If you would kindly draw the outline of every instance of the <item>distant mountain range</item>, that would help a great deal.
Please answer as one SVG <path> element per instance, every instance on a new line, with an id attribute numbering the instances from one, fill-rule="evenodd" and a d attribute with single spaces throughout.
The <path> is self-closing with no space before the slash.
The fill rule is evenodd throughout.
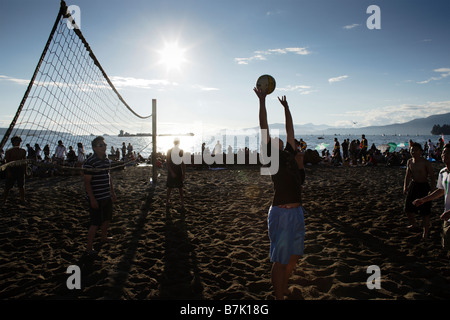
<path id="1" fill-rule="evenodd" d="M 48 134 L 50 133 L 55 134 L 66 135 L 69 133 L 60 132 L 53 130 L 48 131 L 50 130 L 29 129 L 25 129 L 20 133 L 23 135 L 38 136 L 41 134 Z M 6 132 L 8 128 L 0 128 L 0 137 L 2 137 Z"/>
<path id="2" fill-rule="evenodd" d="M 327 125 L 316 125 L 311 123 L 299 125 L 294 125 L 294 128 L 296 135 L 332 135 L 336 134 L 343 135 L 347 134 L 352 135 L 359 135 L 363 134 L 370 135 L 379 135 L 383 134 L 390 135 L 431 135 L 431 131 L 434 125 L 439 125 L 441 126 L 450 124 L 450 113 L 445 113 L 447 114 L 434 115 L 424 118 L 415 119 L 408 122 L 393 124 L 382 126 L 372 126 L 356 128 L 350 128 L 334 127 Z M 275 123 L 270 125 L 270 129 L 276 129 L 280 130 L 280 134 L 284 134 L 285 127 L 285 123 Z M 0 135 L 3 136 L 7 129 L 5 128 L 0 128 Z M 254 128 L 248 128 L 243 130 L 260 130 L 256 127 Z"/>
<path id="3" fill-rule="evenodd" d="M 379 135 L 383 134 L 390 135 L 431 135 L 431 131 L 434 125 L 441 125 L 450 124 L 450 113 L 445 113 L 447 114 L 433 115 L 426 118 L 419 118 L 403 123 L 399 123 L 382 126 L 371 126 L 356 128 L 350 128 L 334 127 L 326 125 L 316 125 L 312 124 L 294 125 L 294 130 L 296 134 L 330 135 L 339 134 L 343 134 L 358 135 L 362 134 L 373 135 Z M 270 129 L 278 129 L 282 133 L 285 129 L 285 125 L 282 123 L 269 124 Z"/>

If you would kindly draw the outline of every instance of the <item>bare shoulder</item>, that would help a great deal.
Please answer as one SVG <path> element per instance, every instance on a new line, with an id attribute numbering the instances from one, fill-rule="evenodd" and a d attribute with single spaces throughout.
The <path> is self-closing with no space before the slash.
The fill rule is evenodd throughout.
<path id="1" fill-rule="evenodd" d="M 418 162 L 421 164 L 422 164 L 426 166 L 431 166 L 431 165 L 430 161 L 429 161 L 422 157 L 420 157 Z"/>

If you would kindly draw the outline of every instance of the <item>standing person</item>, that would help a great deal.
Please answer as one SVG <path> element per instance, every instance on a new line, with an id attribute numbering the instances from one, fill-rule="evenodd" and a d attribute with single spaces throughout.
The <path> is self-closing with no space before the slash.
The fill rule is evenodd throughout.
<path id="1" fill-rule="evenodd" d="M 79 163 L 83 163 L 85 160 L 85 151 L 82 143 L 80 142 L 78 142 L 77 145 L 78 154 L 77 156 L 77 160 Z"/>
<path id="2" fill-rule="evenodd" d="M 357 166 L 358 153 L 357 144 L 356 140 L 352 140 L 349 147 L 351 160 L 351 165 L 356 166 Z"/>
<path id="3" fill-rule="evenodd" d="M 301 138 L 299 142 L 295 139 L 296 146 L 296 150 L 295 159 L 300 170 L 304 170 L 304 164 L 305 150 L 302 146 L 301 144 L 302 139 Z"/>
<path id="4" fill-rule="evenodd" d="M 339 152 L 340 154 L 340 144 L 337 138 L 334 138 L 334 146 L 333 153 Z"/>
<path id="5" fill-rule="evenodd" d="M 349 157 L 348 155 L 349 139 L 344 139 L 343 143 L 342 144 L 343 159 L 344 161 L 348 161 Z"/>
<path id="6" fill-rule="evenodd" d="M 367 156 L 368 142 L 364 134 L 362 134 L 362 138 L 360 143 L 361 161 L 362 163 L 366 163 L 367 159 Z"/>
<path id="7" fill-rule="evenodd" d="M 334 138 L 335 143 L 333 151 L 332 159 L 333 165 L 337 166 L 341 164 L 342 160 L 340 148 L 340 144 L 337 138 Z"/>
<path id="8" fill-rule="evenodd" d="M 19 190 L 20 200 L 23 203 L 25 203 L 25 190 L 24 186 L 25 182 L 25 178 L 26 164 L 18 166 L 11 166 L 7 167 L 6 171 L 6 180 L 5 189 L 2 201 L 2 204 L 4 204 L 8 198 L 9 192 L 17 180 L 17 186 Z M 19 136 L 15 136 L 10 139 L 13 147 L 5 151 L 5 159 L 6 163 L 22 160 L 26 160 L 27 156 L 27 151 L 20 147 L 22 140 Z"/>
<path id="9" fill-rule="evenodd" d="M 177 138 L 175 138 L 174 143 L 174 147 L 168 150 L 167 155 L 167 167 L 168 169 L 166 187 L 167 185 L 166 206 L 166 210 L 169 210 L 170 195 L 173 188 L 178 188 L 181 202 L 182 210 L 184 210 L 184 195 L 183 188 L 185 176 L 186 167 L 184 161 L 173 161 L 173 156 L 178 154 L 178 160 L 181 160 L 183 155 L 183 150 L 179 148 L 180 140 Z"/>
<path id="10" fill-rule="evenodd" d="M 204 158 L 205 151 L 206 147 L 206 143 L 204 141 L 201 146 L 202 163 L 202 169 L 206 167 L 207 166 L 205 161 Z"/>
<path id="11" fill-rule="evenodd" d="M 76 168 L 80 168 L 82 167 L 85 160 L 86 160 L 85 151 L 82 143 L 78 141 L 77 146 L 77 158 L 75 166 Z M 80 171 L 77 173 L 81 175 L 83 173 Z"/>
<path id="12" fill-rule="evenodd" d="M 442 137 L 438 139 L 438 147 L 441 151 L 442 152 L 444 148 L 444 140 L 443 135 Z"/>
<path id="13" fill-rule="evenodd" d="M 429 194 L 431 188 L 428 179 L 429 177 L 431 181 L 431 185 L 435 186 L 435 180 L 431 163 L 422 157 L 422 146 L 418 143 L 413 143 L 411 146 L 410 151 L 412 158 L 407 161 L 407 167 L 404 182 L 403 192 L 406 196 L 404 210 L 408 217 L 410 224 L 409 228 L 417 228 L 418 226 L 414 214 L 420 212 L 423 218 L 423 239 L 427 238 L 429 234 L 429 220 L 431 213 L 431 202 L 426 203 L 421 206 L 415 206 L 413 203 L 414 200 L 424 197 Z"/>
<path id="14" fill-rule="evenodd" d="M 121 148 L 122 152 L 122 159 L 124 162 L 126 158 L 126 154 L 127 148 L 125 142 L 123 142 L 122 145 L 122 150 Z"/>
<path id="15" fill-rule="evenodd" d="M 49 144 L 46 144 L 43 150 L 44 152 L 44 160 L 47 160 L 47 162 L 50 158 L 50 149 Z"/>
<path id="16" fill-rule="evenodd" d="M 35 146 L 35 152 L 36 160 L 38 161 L 42 161 L 42 157 L 40 151 L 41 153 L 41 149 L 39 145 L 39 144 L 36 143 Z"/>
<path id="17" fill-rule="evenodd" d="M 259 99 L 259 117 L 260 127 L 262 131 L 266 136 L 268 145 L 266 150 L 272 150 L 271 144 L 277 144 L 278 148 L 279 166 L 278 171 L 271 176 L 274 187 L 274 195 L 271 206 L 268 213 L 268 230 L 270 241 L 270 259 L 273 264 L 271 274 L 276 299 L 281 300 L 289 293 L 287 284 L 291 274 L 295 267 L 304 250 L 304 237 L 305 233 L 304 216 L 304 210 L 302 206 L 301 190 L 301 186 L 304 181 L 304 169 L 300 170 L 295 160 L 296 150 L 293 123 L 291 115 L 286 97 L 278 98 L 284 109 L 285 115 L 287 139 L 286 148 L 279 138 L 272 139 L 270 138 L 266 107 L 266 93 L 254 87 L 254 91 Z"/>
<path id="18" fill-rule="evenodd" d="M 436 146 L 435 151 L 436 160 L 442 159 L 441 158 L 441 157 L 444 147 L 444 140 L 442 136 L 441 139 L 440 137 Z"/>
<path id="19" fill-rule="evenodd" d="M 213 155 L 218 155 L 222 154 L 222 146 L 219 140 L 218 140 L 213 150 Z"/>
<path id="20" fill-rule="evenodd" d="M 133 149 L 133 147 L 130 142 L 127 147 L 127 153 L 128 155 L 132 155 Z"/>
<path id="21" fill-rule="evenodd" d="M 431 141 L 431 139 L 429 139 L 428 142 L 428 157 L 429 159 L 434 158 L 435 154 L 435 146 Z"/>
<path id="22" fill-rule="evenodd" d="M 61 140 L 59 140 L 58 143 L 57 148 L 56 146 L 55 153 L 56 157 L 57 165 L 62 165 L 64 164 L 64 160 L 67 154 L 67 152 L 66 148 Z"/>
<path id="23" fill-rule="evenodd" d="M 112 218 L 113 206 L 113 202 L 115 202 L 116 198 L 110 174 L 111 162 L 106 155 L 106 144 L 102 136 L 97 136 L 92 142 L 93 155 L 87 158 L 83 165 L 84 170 L 84 182 L 86 190 L 86 196 L 89 204 L 90 222 L 90 226 L 88 231 L 87 246 L 86 251 L 89 255 L 97 253 L 93 249 L 93 243 L 97 230 L 101 228 L 101 238 L 104 243 L 113 239 L 108 235 L 109 224 Z M 94 170 L 90 171 L 89 169 L 105 169 L 103 170 Z"/>
<path id="24" fill-rule="evenodd" d="M 442 247 L 450 253 L 450 198 L 449 193 L 450 171 L 450 143 L 447 143 L 444 147 L 442 154 L 442 160 L 445 165 L 444 169 L 441 169 L 438 176 L 438 180 L 436 186 L 437 189 L 430 194 L 422 198 L 416 200 L 412 203 L 417 206 L 420 206 L 427 202 L 437 199 L 445 195 L 444 201 L 445 201 L 444 209 L 444 213 L 439 218 L 445 222 L 443 222 L 442 243 Z"/>

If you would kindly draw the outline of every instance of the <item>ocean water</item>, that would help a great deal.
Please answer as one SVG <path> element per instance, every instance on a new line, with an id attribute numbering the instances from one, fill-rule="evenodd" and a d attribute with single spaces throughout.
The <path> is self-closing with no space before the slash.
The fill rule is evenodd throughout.
<path id="1" fill-rule="evenodd" d="M 230 147 L 235 154 L 240 149 L 248 148 L 251 150 L 255 150 L 259 151 L 259 146 L 260 142 L 259 135 L 255 134 L 227 135 L 229 134 L 214 134 L 202 136 L 180 136 L 180 146 L 185 152 L 196 153 L 201 153 L 202 143 L 212 152 L 219 141 L 223 153 L 227 153 Z M 385 145 L 389 143 L 394 143 L 398 146 L 396 150 L 397 151 L 408 146 L 410 140 L 420 143 L 423 146 L 429 139 L 436 145 L 441 136 L 431 135 L 424 135 L 420 136 L 414 135 L 409 136 L 405 135 L 400 136 L 396 135 L 365 135 L 368 141 L 369 149 L 373 144 L 377 147 Z M 334 145 L 334 140 L 336 137 L 341 144 L 346 138 L 351 141 L 357 139 L 361 140 L 361 135 L 327 135 L 323 136 L 315 135 L 297 135 L 296 139 L 303 139 L 307 144 L 307 149 L 315 149 L 321 144 L 328 144 L 327 150 L 332 150 Z M 150 155 L 152 150 L 151 137 L 118 137 L 108 136 L 109 144 L 121 146 L 123 142 L 132 144 L 135 151 L 140 152 L 142 156 L 147 157 Z M 158 152 L 165 153 L 173 146 L 174 137 L 170 136 L 157 137 L 157 148 Z M 448 143 L 450 136 L 444 136 L 444 141 Z M 286 136 L 279 135 L 281 140 L 286 141 Z"/>

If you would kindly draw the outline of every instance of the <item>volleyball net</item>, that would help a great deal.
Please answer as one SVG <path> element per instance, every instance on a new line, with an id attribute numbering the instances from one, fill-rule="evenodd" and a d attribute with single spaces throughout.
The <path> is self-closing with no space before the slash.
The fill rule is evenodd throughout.
<path id="1" fill-rule="evenodd" d="M 11 147 L 10 139 L 14 136 L 21 136 L 23 148 L 28 144 L 34 149 L 37 144 L 41 151 L 48 145 L 52 156 L 60 139 L 67 148 L 72 145 L 75 150 L 81 142 L 87 155 L 91 150 L 91 141 L 97 136 L 102 135 L 107 140 L 108 136 L 118 137 L 120 132 L 148 132 L 151 137 L 151 143 L 139 143 L 144 148 L 155 148 L 151 151 L 156 153 L 156 100 L 153 99 L 152 114 L 145 116 L 139 115 L 129 106 L 116 89 L 101 65 L 82 33 L 65 2 L 61 1 L 60 9 L 47 42 L 15 115 L 0 144 L 0 148 L 6 150 Z"/>

